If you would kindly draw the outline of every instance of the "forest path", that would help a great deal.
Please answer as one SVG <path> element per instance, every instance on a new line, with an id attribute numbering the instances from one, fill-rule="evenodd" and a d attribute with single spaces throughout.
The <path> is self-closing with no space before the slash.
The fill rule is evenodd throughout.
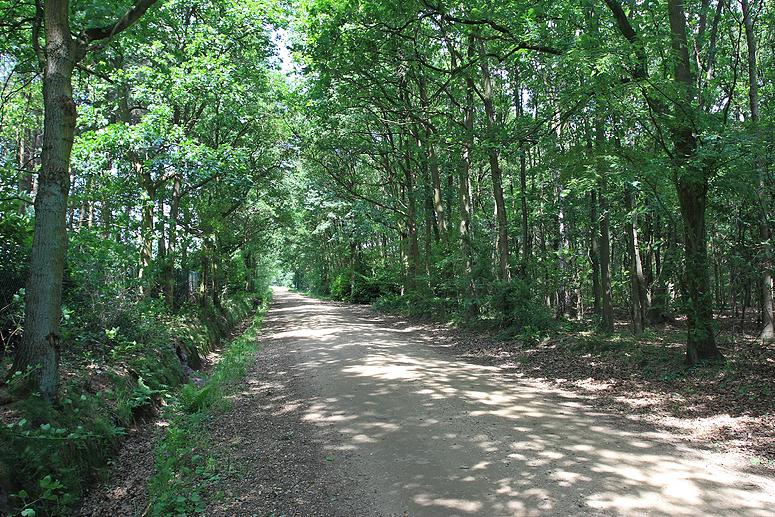
<path id="1" fill-rule="evenodd" d="M 228 487 L 207 514 L 364 515 L 432 516 L 583 515 L 772 515 L 775 510 L 775 483 L 771 480 L 722 465 L 722 456 L 681 445 L 672 437 L 625 418 L 595 410 L 573 394 L 487 366 L 451 357 L 430 346 L 435 336 L 418 328 L 399 326 L 365 308 L 319 301 L 277 288 L 260 338 L 263 349 L 243 391 L 236 396 L 234 410 L 212 425 L 233 472 L 223 480 Z"/>

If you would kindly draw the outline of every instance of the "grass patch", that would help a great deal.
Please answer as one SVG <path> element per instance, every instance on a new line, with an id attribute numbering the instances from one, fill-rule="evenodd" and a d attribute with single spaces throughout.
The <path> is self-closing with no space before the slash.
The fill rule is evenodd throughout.
<path id="1" fill-rule="evenodd" d="M 203 386 L 199 387 L 193 384 L 185 384 L 177 395 L 169 398 L 164 417 L 168 424 L 167 432 L 155 449 L 156 473 L 149 482 L 150 514 L 156 516 L 202 514 L 205 510 L 204 496 L 220 478 L 217 462 L 209 453 L 211 446 L 209 437 L 203 429 L 204 424 L 216 414 L 229 408 L 228 396 L 233 393 L 259 349 L 257 338 L 270 298 L 268 293 L 248 329 L 225 346 L 221 359 Z"/>

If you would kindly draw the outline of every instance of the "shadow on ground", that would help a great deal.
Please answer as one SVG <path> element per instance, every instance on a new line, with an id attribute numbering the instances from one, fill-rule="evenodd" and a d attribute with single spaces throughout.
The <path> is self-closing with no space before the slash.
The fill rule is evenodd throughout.
<path id="1" fill-rule="evenodd" d="M 333 479 L 348 479 L 369 497 L 369 513 L 380 515 L 543 515 L 772 515 L 775 490 L 773 480 L 730 469 L 721 457 L 675 443 L 672 437 L 644 428 L 642 424 L 592 409 L 578 396 L 502 372 L 498 367 L 475 364 L 442 355 L 432 349 L 433 335 L 411 328 L 395 328 L 376 315 L 278 290 L 261 339 L 264 347 L 293 357 L 282 370 L 259 372 L 236 397 L 256 401 L 268 415 L 286 415 L 320 434 L 315 442 Z M 283 384 L 289 379 L 309 386 L 302 390 L 283 389 Z M 250 505 L 251 493 L 239 495 L 243 505 Z"/>

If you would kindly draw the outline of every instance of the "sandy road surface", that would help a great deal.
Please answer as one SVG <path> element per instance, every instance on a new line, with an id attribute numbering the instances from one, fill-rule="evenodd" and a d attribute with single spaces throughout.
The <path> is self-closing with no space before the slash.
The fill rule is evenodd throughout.
<path id="1" fill-rule="evenodd" d="M 216 438 L 228 448 L 226 454 L 236 474 L 224 480 L 232 487 L 209 510 L 213 513 L 312 515 L 506 516 L 511 515 L 775 515 L 775 484 L 772 479 L 736 470 L 726 457 L 682 445 L 673 438 L 626 419 L 589 408 L 580 397 L 501 371 L 496 367 L 470 363 L 428 346 L 435 336 L 420 329 L 392 324 L 366 309 L 319 301 L 277 289 L 260 339 L 264 348 L 242 392 L 236 397 L 234 411 L 215 424 Z"/>

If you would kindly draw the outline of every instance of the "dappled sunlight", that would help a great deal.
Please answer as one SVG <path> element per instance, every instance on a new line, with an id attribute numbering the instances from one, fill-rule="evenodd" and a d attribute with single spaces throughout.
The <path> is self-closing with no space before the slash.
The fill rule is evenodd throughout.
<path id="1" fill-rule="evenodd" d="M 625 418 L 590 409 L 579 396 L 505 373 L 501 369 L 446 357 L 421 343 L 433 341 L 431 335 L 388 328 L 383 320 L 366 310 L 315 301 L 292 293 L 278 291 L 274 308 L 266 315 L 266 346 L 280 346 L 298 358 L 289 375 L 307 380 L 315 386 L 311 399 L 303 401 L 272 399 L 272 383 L 249 384 L 245 393 L 261 393 L 275 409 L 299 411 L 301 419 L 341 438 L 340 442 L 324 445 L 324 450 L 348 452 L 350 461 L 337 467 L 355 470 L 372 487 L 383 514 L 434 515 L 574 515 L 600 512 L 621 515 L 772 515 L 775 487 L 771 479 L 740 472 L 710 459 L 701 451 L 671 443 L 667 435 L 646 429 Z M 278 383 L 283 377 L 270 375 Z"/>

